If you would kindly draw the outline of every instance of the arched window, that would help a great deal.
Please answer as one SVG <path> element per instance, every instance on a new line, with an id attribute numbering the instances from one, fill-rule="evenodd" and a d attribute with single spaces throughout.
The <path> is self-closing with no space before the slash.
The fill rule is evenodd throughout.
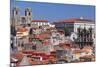
<path id="1" fill-rule="evenodd" d="M 28 15 L 30 16 L 31 14 L 29 11 Z"/>

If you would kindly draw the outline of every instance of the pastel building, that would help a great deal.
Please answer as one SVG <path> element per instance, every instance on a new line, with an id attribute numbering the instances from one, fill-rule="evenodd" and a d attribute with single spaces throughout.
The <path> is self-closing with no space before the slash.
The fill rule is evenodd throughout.
<path id="1" fill-rule="evenodd" d="M 59 21 L 54 22 L 56 28 L 59 29 L 63 29 L 65 31 L 65 35 L 70 35 L 71 33 L 72 32 L 73 32 L 77 33 L 77 31 L 79 27 L 84 28 L 85 27 L 87 29 L 91 27 L 93 29 L 95 29 L 95 22 L 92 20 L 81 18 L 72 18 L 70 19 Z"/>
<path id="2" fill-rule="evenodd" d="M 51 44 L 54 45 L 59 45 L 61 43 L 65 43 L 65 37 L 64 33 L 56 31 L 54 31 L 53 33 L 52 31 L 51 38 Z"/>
<path id="3" fill-rule="evenodd" d="M 31 25 L 36 27 L 43 26 L 49 26 L 50 24 L 48 20 L 32 20 Z"/>

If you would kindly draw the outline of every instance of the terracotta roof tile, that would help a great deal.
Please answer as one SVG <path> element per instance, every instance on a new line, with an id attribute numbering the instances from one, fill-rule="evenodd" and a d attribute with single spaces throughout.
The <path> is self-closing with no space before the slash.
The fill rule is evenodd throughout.
<path id="1" fill-rule="evenodd" d="M 32 22 L 48 22 L 48 20 L 32 20 Z"/>
<path id="2" fill-rule="evenodd" d="M 93 20 L 86 19 L 74 18 L 69 18 L 69 19 L 58 21 L 56 22 L 58 23 L 62 23 L 60 22 L 67 23 L 65 22 L 74 23 L 76 21 L 88 21 L 93 22 Z"/>

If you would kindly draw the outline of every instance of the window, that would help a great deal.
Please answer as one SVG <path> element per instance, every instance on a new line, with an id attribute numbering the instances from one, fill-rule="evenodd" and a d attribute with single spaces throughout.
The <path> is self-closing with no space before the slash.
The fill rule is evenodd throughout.
<path id="1" fill-rule="evenodd" d="M 18 15 L 18 11 L 16 11 L 16 15 Z"/>
<path id="2" fill-rule="evenodd" d="M 32 46 L 32 49 L 35 50 L 36 50 L 36 46 Z"/>
<path id="3" fill-rule="evenodd" d="M 36 24 L 36 22 L 32 23 L 35 24 Z"/>
<path id="4" fill-rule="evenodd" d="M 46 24 L 49 25 L 49 23 Z"/>
<path id="5" fill-rule="evenodd" d="M 24 18 L 22 18 L 22 22 L 23 24 L 26 23 L 26 19 Z"/>
<path id="6" fill-rule="evenodd" d="M 29 17 L 31 15 L 30 11 L 29 13 Z"/>
<path id="7" fill-rule="evenodd" d="M 42 23 L 41 21 L 40 25 L 44 24 Z"/>
<path id="8" fill-rule="evenodd" d="M 45 22 L 42 24 L 45 25 Z"/>
<path id="9" fill-rule="evenodd" d="M 25 16 L 27 16 L 27 11 L 25 11 Z"/>

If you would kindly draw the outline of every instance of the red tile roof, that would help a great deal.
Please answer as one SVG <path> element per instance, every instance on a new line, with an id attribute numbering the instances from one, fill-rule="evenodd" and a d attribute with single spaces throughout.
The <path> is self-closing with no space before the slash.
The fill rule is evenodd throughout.
<path id="1" fill-rule="evenodd" d="M 44 34 L 39 34 L 35 35 L 35 38 L 39 38 L 40 40 L 44 40 L 44 39 L 49 37 L 51 35 L 47 33 L 42 33 Z"/>
<path id="2" fill-rule="evenodd" d="M 56 22 L 58 23 L 63 22 L 64 23 L 68 22 L 73 23 L 76 21 L 88 21 L 93 22 L 93 20 L 85 19 L 75 18 L 71 18 L 69 19 L 58 21 Z"/>
<path id="3" fill-rule="evenodd" d="M 21 28 L 17 31 L 20 32 L 25 32 L 29 30 L 26 28 Z"/>
<path id="4" fill-rule="evenodd" d="M 70 18 L 72 19 L 68 19 L 61 21 L 64 22 L 74 22 L 79 20 L 81 19 L 75 18 Z"/>
<path id="5" fill-rule="evenodd" d="M 31 54 L 35 52 L 31 50 L 30 50 L 26 50 L 22 52 L 25 54 Z"/>
<path id="6" fill-rule="evenodd" d="M 82 57 L 79 58 L 95 58 L 95 55 L 86 55 Z"/>
<path id="7" fill-rule="evenodd" d="M 15 58 L 20 59 L 22 59 L 24 55 L 21 53 L 19 53 L 15 55 Z"/>
<path id="8" fill-rule="evenodd" d="M 48 20 L 32 20 L 32 22 L 48 22 Z"/>
<path id="9" fill-rule="evenodd" d="M 79 50 L 74 50 L 73 53 L 81 53 L 83 51 Z"/>

